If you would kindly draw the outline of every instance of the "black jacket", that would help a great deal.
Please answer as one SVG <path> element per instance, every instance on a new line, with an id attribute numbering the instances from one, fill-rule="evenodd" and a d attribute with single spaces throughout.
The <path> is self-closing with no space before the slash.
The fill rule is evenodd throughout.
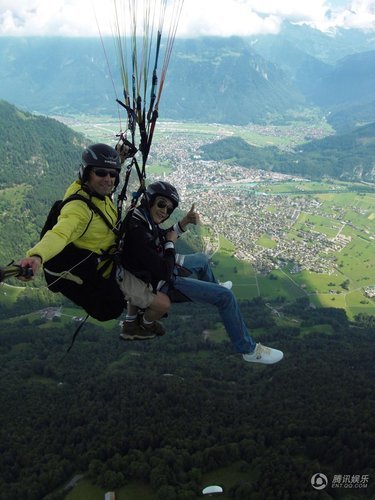
<path id="1" fill-rule="evenodd" d="M 137 277 L 149 284 L 155 289 L 160 281 L 164 281 L 168 282 L 172 277 L 176 259 L 176 254 L 173 242 L 166 240 L 166 235 L 169 230 L 176 230 L 180 234 L 182 231 L 178 224 L 166 230 L 152 223 L 147 209 L 141 207 L 134 210 L 133 215 L 126 221 L 121 260 L 122 266 Z"/>

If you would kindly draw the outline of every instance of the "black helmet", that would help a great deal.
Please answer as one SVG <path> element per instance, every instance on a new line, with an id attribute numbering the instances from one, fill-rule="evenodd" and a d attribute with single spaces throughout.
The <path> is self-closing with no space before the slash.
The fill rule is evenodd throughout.
<path id="1" fill-rule="evenodd" d="M 87 147 L 82 154 L 82 162 L 80 166 L 79 177 L 82 182 L 86 182 L 88 178 L 88 174 L 92 167 L 116 170 L 119 174 L 121 170 L 121 163 L 119 155 L 114 148 L 106 144 L 98 143 Z M 116 184 L 117 187 L 119 178 L 117 179 Z"/>
<path id="2" fill-rule="evenodd" d="M 157 181 L 150 184 L 145 191 L 145 195 L 150 206 L 152 206 L 156 197 L 161 196 L 168 198 L 173 204 L 174 208 L 177 208 L 179 201 L 179 196 L 176 188 L 169 183 L 164 181 Z"/>

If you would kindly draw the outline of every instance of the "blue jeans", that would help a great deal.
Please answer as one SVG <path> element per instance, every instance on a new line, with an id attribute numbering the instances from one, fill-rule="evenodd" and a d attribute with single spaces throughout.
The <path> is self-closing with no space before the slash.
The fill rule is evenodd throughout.
<path id="1" fill-rule="evenodd" d="M 254 351 L 256 345 L 251 337 L 245 324 L 237 301 L 232 291 L 220 285 L 216 279 L 211 269 L 207 255 L 203 253 L 196 253 L 189 255 L 185 255 L 183 265 L 187 269 L 192 272 L 192 277 L 185 277 L 175 276 L 174 281 L 174 287 L 182 293 L 193 302 L 209 303 L 217 307 L 226 330 L 236 351 L 242 353 L 249 353 Z M 160 291 L 166 291 L 167 284 Z"/>

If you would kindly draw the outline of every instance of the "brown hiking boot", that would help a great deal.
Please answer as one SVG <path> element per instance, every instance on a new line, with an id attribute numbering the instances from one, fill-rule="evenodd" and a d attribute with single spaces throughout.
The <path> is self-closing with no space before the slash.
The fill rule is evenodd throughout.
<path id="1" fill-rule="evenodd" d="M 151 329 L 147 329 L 143 326 L 139 324 L 137 320 L 133 321 L 124 321 L 122 327 L 122 331 L 120 335 L 120 339 L 127 341 L 140 340 L 149 340 L 154 338 L 157 334 L 153 331 Z"/>
<path id="2" fill-rule="evenodd" d="M 146 331 L 154 333 L 154 335 L 159 336 L 163 336 L 166 332 L 165 328 L 164 327 L 160 322 L 156 321 L 154 321 L 150 324 L 145 324 L 142 317 L 140 320 L 140 326 Z"/>

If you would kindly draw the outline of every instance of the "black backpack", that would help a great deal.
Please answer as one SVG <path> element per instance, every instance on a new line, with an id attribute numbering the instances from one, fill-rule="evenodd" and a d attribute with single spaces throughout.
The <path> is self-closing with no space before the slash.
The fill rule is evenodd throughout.
<path id="1" fill-rule="evenodd" d="M 40 240 L 48 230 L 52 229 L 57 222 L 58 218 L 60 214 L 61 210 L 65 204 L 71 201 L 77 200 L 84 201 L 92 211 L 101 216 L 104 221 L 111 230 L 113 230 L 113 226 L 110 222 L 102 212 L 90 199 L 79 194 L 74 194 L 63 200 L 58 200 L 54 202 L 48 214 L 44 225 L 40 233 Z"/>

